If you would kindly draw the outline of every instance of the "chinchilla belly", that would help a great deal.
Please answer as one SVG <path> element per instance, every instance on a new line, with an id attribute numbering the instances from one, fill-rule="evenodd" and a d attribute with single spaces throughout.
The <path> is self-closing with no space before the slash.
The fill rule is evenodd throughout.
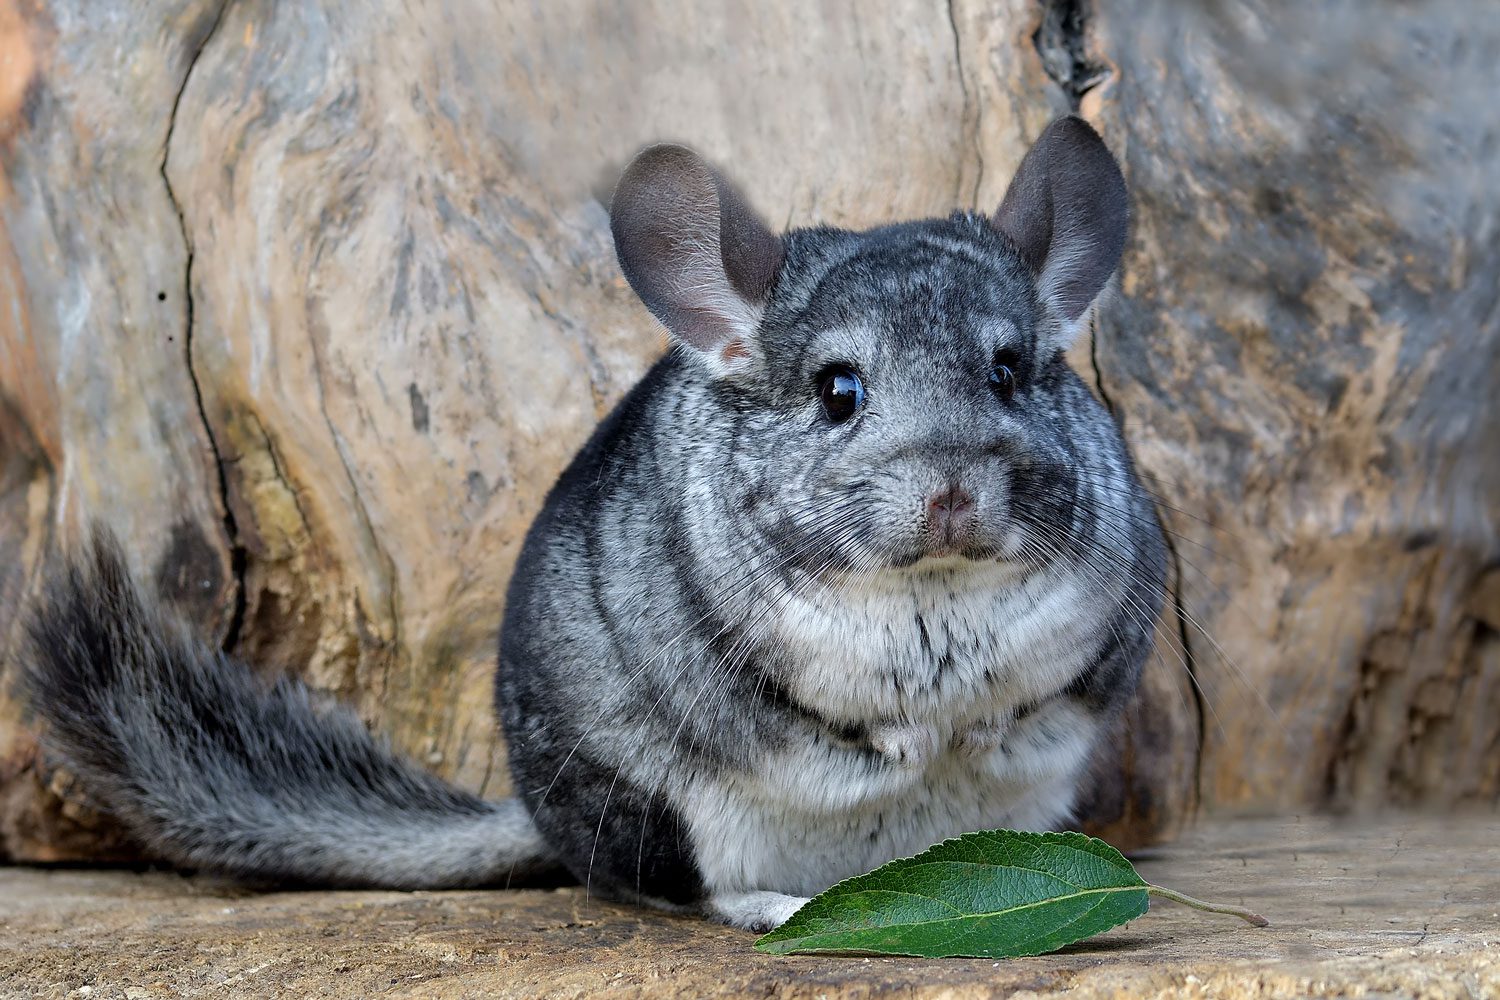
<path id="1" fill-rule="evenodd" d="M 778 622 L 779 647 L 804 666 L 781 679 L 789 699 L 818 718 L 859 724 L 860 738 L 839 740 L 833 730 L 789 720 L 775 747 L 746 770 L 700 778 L 678 804 L 692 834 L 705 882 L 711 887 L 770 889 L 803 896 L 965 832 L 995 828 L 1054 829 L 1070 817 L 1079 779 L 1104 719 L 1065 689 L 1099 654 L 1102 606 L 1089 600 L 1085 581 L 1059 570 L 1019 586 L 967 587 L 868 588 L 831 603 L 792 605 Z M 968 736 L 973 726 L 992 727 L 981 746 Z"/>
<path id="2" fill-rule="evenodd" d="M 970 831 L 1000 828 L 1046 830 L 1066 821 L 1073 807 L 1077 785 L 1098 731 L 1095 719 L 1061 701 L 1020 724 L 992 752 L 978 757 L 946 750 L 921 769 L 906 769 L 874 755 L 817 744 L 774 755 L 753 773 L 706 778 L 697 782 L 677 804 L 689 829 L 704 882 L 711 889 L 757 888 L 808 896 L 893 859 L 914 854 L 938 842 Z"/>

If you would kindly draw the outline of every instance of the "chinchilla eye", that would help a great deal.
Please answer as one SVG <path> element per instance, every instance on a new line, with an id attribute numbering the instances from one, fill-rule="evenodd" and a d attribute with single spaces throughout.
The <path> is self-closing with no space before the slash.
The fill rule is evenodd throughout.
<path id="1" fill-rule="evenodd" d="M 863 405 L 865 400 L 865 390 L 860 376 L 852 369 L 842 366 L 833 366 L 823 372 L 820 385 L 820 398 L 826 414 L 832 422 L 841 423 L 853 417 Z"/>
<path id="2" fill-rule="evenodd" d="M 1003 364 L 999 364 L 992 369 L 989 375 L 989 380 L 997 393 L 1003 400 L 1008 401 L 1013 398 L 1015 390 L 1015 378 L 1011 368 Z"/>

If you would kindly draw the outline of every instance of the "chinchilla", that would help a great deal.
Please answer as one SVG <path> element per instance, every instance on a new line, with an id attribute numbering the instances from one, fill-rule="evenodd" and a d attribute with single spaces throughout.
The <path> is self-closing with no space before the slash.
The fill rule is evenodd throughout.
<path id="1" fill-rule="evenodd" d="M 1101 736 L 1136 685 L 1162 604 L 1166 552 L 1158 520 L 1111 418 L 1063 358 L 1122 254 L 1127 215 L 1124 179 L 1102 140 L 1078 117 L 1053 121 L 1023 160 L 998 211 L 851 231 L 823 227 L 773 234 L 723 176 L 681 145 L 647 147 L 626 170 L 612 202 L 612 231 L 625 277 L 676 343 L 613 411 L 562 475 L 530 530 L 508 591 L 495 690 L 517 796 L 494 804 L 449 787 L 395 754 L 345 709 L 321 704 L 293 679 L 266 684 L 166 614 L 133 583 L 107 534 L 48 585 L 31 618 L 23 677 L 54 754 L 155 853 L 179 863 L 261 880 L 412 888 L 489 884 L 561 866 L 596 892 L 764 930 L 832 883 L 972 829 L 1044 829 L 1068 822 Z"/>

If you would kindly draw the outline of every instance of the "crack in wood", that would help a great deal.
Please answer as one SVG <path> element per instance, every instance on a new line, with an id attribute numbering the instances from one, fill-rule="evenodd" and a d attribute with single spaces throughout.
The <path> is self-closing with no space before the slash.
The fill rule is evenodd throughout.
<path id="1" fill-rule="evenodd" d="M 1078 112 L 1085 94 L 1110 76 L 1108 67 L 1088 57 L 1087 44 L 1092 10 L 1089 0 L 1043 0 L 1041 23 L 1031 38 L 1047 76 L 1062 90 L 1072 111 Z M 1195 813 L 1202 799 L 1208 708 L 1189 629 L 1189 615 L 1185 606 L 1182 559 L 1172 532 L 1163 533 L 1172 569 L 1166 595 L 1169 600 L 1168 611 L 1175 620 L 1175 634 L 1193 698 L 1196 727 L 1194 742 L 1192 792 L 1188 806 Z M 1124 415 L 1110 395 L 1099 355 L 1098 315 L 1090 323 L 1088 357 L 1097 393 L 1123 433 L 1127 430 Z M 1159 502 L 1153 502 L 1158 520 L 1167 523 Z M 1163 627 L 1172 628 L 1164 620 Z"/>
<path id="2" fill-rule="evenodd" d="M 966 75 L 961 36 L 955 11 L 956 0 L 948 0 L 946 7 L 947 17 L 953 40 L 955 66 L 962 97 L 962 125 L 973 148 L 976 161 L 976 175 L 968 201 L 968 207 L 978 211 L 978 199 L 985 172 L 985 164 L 982 144 L 980 138 L 980 123 L 982 108 L 973 100 Z M 963 168 L 960 162 L 956 188 L 961 187 Z M 962 190 L 956 190 L 955 199 L 962 201 Z"/>
<path id="3" fill-rule="evenodd" d="M 1047 75 L 1062 90 L 1072 111 L 1077 112 L 1086 93 L 1104 81 L 1109 76 L 1109 68 L 1089 57 L 1086 43 L 1092 11 L 1090 0 L 1047 0 L 1043 4 L 1043 15 L 1041 23 L 1031 38 Z"/>
<path id="4" fill-rule="evenodd" d="M 182 99 L 203 51 L 216 34 L 231 0 L 222 0 L 208 19 L 207 26 L 196 43 L 192 45 L 180 86 L 174 96 L 162 149 L 160 172 L 168 200 L 176 216 L 184 245 L 184 352 L 187 375 L 193 391 L 195 407 L 202 423 L 213 461 L 223 515 L 222 523 L 229 543 L 229 569 L 233 593 L 229 618 L 224 628 L 220 646 L 227 651 L 237 646 L 246 610 L 245 573 L 247 556 L 230 503 L 228 478 L 223 457 L 206 409 L 201 384 L 193 362 L 193 340 L 195 329 L 193 282 L 194 246 L 187 225 L 184 211 L 173 187 L 169 173 L 170 152 Z"/>

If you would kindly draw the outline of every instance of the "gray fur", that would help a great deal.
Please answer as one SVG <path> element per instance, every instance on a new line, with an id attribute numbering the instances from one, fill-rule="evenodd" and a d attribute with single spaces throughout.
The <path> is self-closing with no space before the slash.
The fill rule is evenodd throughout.
<path id="1" fill-rule="evenodd" d="M 336 705 L 316 706 L 308 689 L 288 679 L 264 683 L 163 616 L 137 589 L 114 540 L 101 533 L 93 541 L 88 557 L 53 579 L 32 619 L 23 682 L 34 706 L 49 722 L 48 742 L 100 803 L 128 824 L 135 835 L 166 859 L 248 878 L 347 886 L 434 887 L 486 884 L 555 867 L 525 808 L 515 799 L 491 804 L 451 788 L 398 756 L 371 735 L 351 711 Z"/>
<path id="2" fill-rule="evenodd" d="M 312 712 L 294 684 L 253 690 L 243 669 L 204 652 L 140 607 L 57 601 L 38 618 L 36 688 L 60 748 L 154 847 L 183 860 L 255 873 L 407 885 L 469 882 L 513 861 L 542 866 L 551 855 L 594 891 L 763 929 L 781 921 L 803 897 L 892 858 L 975 828 L 1049 828 L 1069 821 L 1080 780 L 1105 728 L 1135 687 L 1161 607 L 1165 561 L 1160 526 L 1110 416 L 1063 361 L 1062 351 L 1117 262 L 1124 229 L 1123 190 L 1114 161 L 1088 126 L 1068 118 L 1048 129 L 995 220 L 968 214 L 857 233 L 823 228 L 771 235 L 724 179 L 682 147 L 655 147 L 630 169 L 618 195 L 615 233 L 628 278 L 680 342 L 617 407 L 558 481 L 529 534 L 507 600 L 496 695 L 525 822 L 511 805 L 486 852 L 471 835 L 488 812 L 382 755 L 396 777 L 375 792 L 341 772 L 340 753 L 307 759 L 307 749 L 360 744 L 364 732 L 349 715 Z M 181 732 L 226 728 L 246 737 L 268 718 L 259 698 L 299 707 L 293 743 L 184 743 Z M 431 877 L 363 850 L 335 865 L 306 858 L 338 849 L 321 835 L 334 814 L 395 856 L 432 860 Z M 864 409 L 840 424 L 824 414 L 819 385 L 832 365 L 857 370 L 867 391 Z M 255 835 L 192 780 L 201 768 L 246 801 L 296 804 L 258 812 Z M 93 630 L 115 636 L 112 656 L 154 684 L 124 685 L 79 635 Z M 54 675 L 104 691 L 75 714 Z M 110 719 L 110 758 L 71 717 Z M 183 699 L 180 690 L 223 683 L 228 699 Z M 1002 362 L 1014 375 L 1012 394 L 989 377 Z M 970 515 L 948 515 L 961 487 Z"/>
<path id="3" fill-rule="evenodd" d="M 618 195 L 633 215 L 615 234 L 631 280 L 654 268 L 642 294 L 688 345 L 659 364 L 606 422 L 559 482 L 531 533 L 510 590 L 498 692 L 520 793 L 568 867 L 598 890 L 678 906 L 700 901 L 722 918 L 758 926 L 785 907 L 764 893 L 796 898 L 952 835 L 982 827 L 1048 828 L 1067 821 L 1096 737 L 1135 687 L 1162 601 L 1164 554 L 1159 525 L 1109 415 L 1062 360 L 1061 350 L 1117 261 L 1125 225 L 1118 169 L 1088 126 L 1070 118 L 1050 128 L 1002 219 L 965 215 L 856 233 L 821 228 L 732 243 L 781 262 L 770 294 L 725 304 L 735 250 L 712 230 L 722 213 L 705 192 L 733 190 L 701 163 L 686 168 L 681 149 L 642 155 L 692 183 L 653 220 L 632 167 Z M 953 552 L 933 559 L 927 497 L 960 480 L 980 512 Z M 833 425 L 820 412 L 818 377 L 832 363 L 858 369 L 869 391 L 864 413 Z M 1016 371 L 1014 398 L 1000 400 L 986 376 L 999 358 Z M 721 317 L 706 338 L 702 315 Z M 1046 204 L 1024 207 L 1027 189 Z"/>

